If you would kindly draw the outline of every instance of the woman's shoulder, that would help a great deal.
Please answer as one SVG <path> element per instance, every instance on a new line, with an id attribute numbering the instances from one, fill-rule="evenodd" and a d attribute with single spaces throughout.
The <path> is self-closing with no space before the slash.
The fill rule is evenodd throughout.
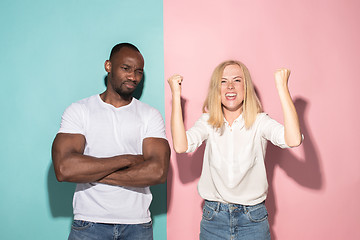
<path id="1" fill-rule="evenodd" d="M 209 115 L 208 113 L 202 113 L 196 120 L 194 124 L 195 125 L 200 126 L 198 125 L 203 125 L 207 126 L 208 125 Z"/>
<path id="2" fill-rule="evenodd" d="M 207 120 L 206 121 L 209 119 L 209 113 L 202 113 L 202 114 L 199 119 L 203 120 Z"/>
<path id="3" fill-rule="evenodd" d="M 267 113 L 263 112 L 259 113 L 258 112 L 256 119 L 256 120 L 264 118 L 269 117 Z"/>
<path id="4" fill-rule="evenodd" d="M 271 118 L 267 113 L 263 112 L 259 113 L 258 113 L 256 117 L 255 124 L 260 124 L 265 122 L 269 120 L 271 120 Z"/>

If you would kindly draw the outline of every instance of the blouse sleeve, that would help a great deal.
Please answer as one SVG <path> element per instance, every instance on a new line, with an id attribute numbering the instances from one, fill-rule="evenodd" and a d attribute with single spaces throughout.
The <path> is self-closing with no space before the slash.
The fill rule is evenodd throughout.
<path id="1" fill-rule="evenodd" d="M 285 143 L 284 126 L 268 116 L 268 115 L 263 113 L 259 123 L 260 125 L 259 127 L 262 133 L 262 137 L 270 141 L 275 145 L 281 148 L 291 148 Z"/>
<path id="2" fill-rule="evenodd" d="M 188 153 L 193 152 L 202 144 L 202 142 L 208 138 L 208 130 L 209 126 L 207 122 L 208 118 L 208 114 L 204 113 L 195 123 L 194 126 L 189 129 L 186 133 L 188 144 L 188 148 L 186 152 Z"/>

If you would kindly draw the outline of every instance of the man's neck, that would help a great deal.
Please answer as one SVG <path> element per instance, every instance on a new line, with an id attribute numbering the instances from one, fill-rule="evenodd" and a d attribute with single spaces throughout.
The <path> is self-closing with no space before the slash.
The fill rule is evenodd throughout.
<path id="1" fill-rule="evenodd" d="M 131 103 L 133 97 L 131 97 L 127 99 L 125 99 L 118 94 L 117 93 L 115 94 L 110 93 L 107 91 L 104 92 L 100 94 L 100 98 L 106 103 L 113 105 L 115 108 L 119 108 L 120 107 L 125 106 Z"/>

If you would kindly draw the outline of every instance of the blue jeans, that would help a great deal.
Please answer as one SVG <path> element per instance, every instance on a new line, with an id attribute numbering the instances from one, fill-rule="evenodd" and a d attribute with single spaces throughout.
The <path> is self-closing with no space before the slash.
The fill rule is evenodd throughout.
<path id="1" fill-rule="evenodd" d="M 107 240 L 105 239 L 114 240 L 153 240 L 153 235 L 152 222 L 141 224 L 111 224 L 95 223 L 86 221 L 78 220 L 74 220 L 71 229 L 68 240 Z"/>
<path id="2" fill-rule="evenodd" d="M 271 240 L 268 220 L 267 218 L 268 214 L 264 203 L 261 203 L 254 206 L 246 206 L 238 204 L 226 204 L 218 202 L 208 201 L 206 199 L 203 209 L 203 214 L 200 226 L 200 240 L 226 240 L 224 239 L 233 240 Z"/>

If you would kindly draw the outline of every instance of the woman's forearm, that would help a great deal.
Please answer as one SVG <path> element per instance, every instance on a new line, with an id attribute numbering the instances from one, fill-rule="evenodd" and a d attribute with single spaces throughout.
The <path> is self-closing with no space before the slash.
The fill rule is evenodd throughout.
<path id="1" fill-rule="evenodd" d="M 181 153 L 186 152 L 188 145 L 185 129 L 183 119 L 181 103 L 181 84 L 183 80 L 182 76 L 178 75 L 174 75 L 167 80 L 171 89 L 172 95 L 172 101 L 171 124 L 171 130 L 173 143 L 173 147 L 176 153 Z"/>
<path id="2" fill-rule="evenodd" d="M 302 141 L 302 137 L 300 129 L 299 119 L 288 88 L 288 79 L 290 74 L 290 70 L 285 69 L 281 69 L 276 71 L 275 75 L 276 85 L 280 99 L 281 104 L 283 112 L 284 121 L 285 135 L 285 141 L 287 145 L 291 147 L 295 147 L 300 145 Z"/>
<path id="3" fill-rule="evenodd" d="M 171 123 L 171 131 L 172 135 L 173 145 L 175 152 L 180 153 L 186 152 L 188 145 L 183 119 L 181 103 L 181 99 L 180 95 L 177 96 L 173 95 L 172 102 Z"/>

